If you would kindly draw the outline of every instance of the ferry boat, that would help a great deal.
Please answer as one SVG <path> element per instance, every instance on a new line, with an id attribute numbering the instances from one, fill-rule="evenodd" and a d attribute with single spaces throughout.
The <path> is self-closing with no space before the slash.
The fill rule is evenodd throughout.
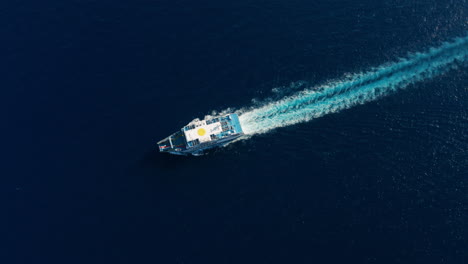
<path id="1" fill-rule="evenodd" d="M 198 156 L 203 155 L 205 150 L 226 145 L 244 134 L 241 127 L 238 116 L 237 114 L 233 113 L 198 121 L 194 121 L 185 126 L 179 131 L 158 142 L 159 151 L 162 152 L 179 155 L 191 155 Z"/>

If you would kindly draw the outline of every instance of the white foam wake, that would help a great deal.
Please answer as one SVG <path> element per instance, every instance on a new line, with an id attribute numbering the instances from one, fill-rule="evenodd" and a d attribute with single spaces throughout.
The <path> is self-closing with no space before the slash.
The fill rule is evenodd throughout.
<path id="1" fill-rule="evenodd" d="M 411 54 L 406 58 L 399 61 L 381 66 L 364 73 L 355 74 L 345 80 L 332 81 L 325 85 L 310 88 L 279 100 L 246 110 L 238 111 L 243 130 L 248 135 L 267 132 L 273 129 L 303 122 L 345 109 L 374 100 L 398 90 L 406 88 L 410 84 L 438 76 L 450 70 L 462 66 L 468 58 L 468 37 L 458 38 L 450 42 L 446 42 L 438 47 L 429 49 L 427 52 Z"/>

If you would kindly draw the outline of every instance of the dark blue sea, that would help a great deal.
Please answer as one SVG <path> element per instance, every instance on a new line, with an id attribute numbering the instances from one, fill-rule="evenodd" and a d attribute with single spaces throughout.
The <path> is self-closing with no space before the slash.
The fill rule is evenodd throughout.
<path id="1" fill-rule="evenodd" d="M 304 89 L 372 69 L 466 36 L 468 31 L 468 2 L 464 0 L 315 0 L 239 0 L 235 1 L 205 0 L 105 0 L 33 1 L 19 0 L 0 3 L 2 138 L 0 264 L 97 263 L 201 263 L 437 263 L 460 264 L 468 262 L 468 66 L 463 60 L 440 74 L 409 83 L 404 89 L 296 124 L 275 128 L 210 152 L 200 158 L 159 154 L 156 143 L 196 118 L 230 109 L 237 111 L 274 101 Z"/>

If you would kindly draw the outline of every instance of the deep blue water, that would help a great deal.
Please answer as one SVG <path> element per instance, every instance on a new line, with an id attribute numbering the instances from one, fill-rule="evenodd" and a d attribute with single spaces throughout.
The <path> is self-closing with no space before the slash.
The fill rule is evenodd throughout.
<path id="1" fill-rule="evenodd" d="M 300 124 L 277 129 L 211 152 L 203 157 L 183 157 L 163 155 L 156 152 L 155 143 L 195 118 L 231 107 L 235 109 L 251 106 L 253 98 L 260 101 L 279 96 L 274 91 L 290 92 L 296 88 L 290 83 L 301 81 L 311 86 L 397 60 L 411 52 L 422 51 L 468 33 L 468 6 L 466 0 L 307 1 L 303 0 L 173 1 L 12 1 L 1 4 L 0 29 L 3 38 L 2 81 L 3 151 L 1 195 L 2 203 L 0 263 L 468 263 L 468 73 L 466 64 L 437 77 L 412 84 L 406 89 L 377 100 Z"/>

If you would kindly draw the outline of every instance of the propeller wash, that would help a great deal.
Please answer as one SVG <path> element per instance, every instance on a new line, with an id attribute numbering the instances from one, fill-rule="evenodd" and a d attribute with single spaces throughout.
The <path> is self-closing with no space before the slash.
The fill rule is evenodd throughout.
<path id="1" fill-rule="evenodd" d="M 468 56 L 468 36 L 462 38 L 458 38 L 422 53 L 414 53 L 399 61 L 381 66 L 364 73 L 355 74 L 345 80 L 332 81 L 324 85 L 307 89 L 273 102 L 269 102 L 261 106 L 248 109 L 242 109 L 237 112 L 244 134 L 249 135 L 267 132 L 274 129 L 312 120 L 330 113 L 334 113 L 348 108 L 374 100 L 404 88 L 413 83 L 433 78 L 446 72 L 464 65 Z"/>

